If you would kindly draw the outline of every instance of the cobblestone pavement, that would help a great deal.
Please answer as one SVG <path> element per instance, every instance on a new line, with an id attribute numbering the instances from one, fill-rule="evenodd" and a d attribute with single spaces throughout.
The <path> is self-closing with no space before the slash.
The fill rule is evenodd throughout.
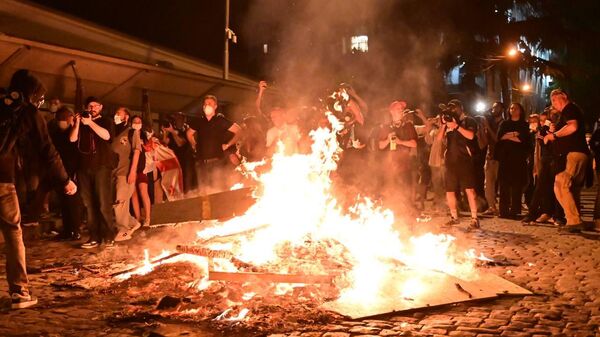
<path id="1" fill-rule="evenodd" d="M 473 336 L 479 337 L 500 336 L 534 337 L 539 336 L 600 336 L 600 241 L 576 235 L 560 235 L 553 226 L 522 226 L 518 221 L 484 219 L 481 231 L 467 234 L 478 249 L 488 256 L 505 258 L 513 265 L 490 267 L 486 269 L 534 292 L 533 296 L 505 298 L 489 301 L 456 305 L 417 311 L 400 315 L 387 315 L 376 320 L 345 321 L 306 330 L 271 335 L 271 337 L 298 336 L 317 337 L 382 336 Z M 119 299 L 93 291 L 56 287 L 49 284 L 67 277 L 64 272 L 32 273 L 30 277 L 32 287 L 40 299 L 39 305 L 30 309 L 11 311 L 7 309 L 8 299 L 3 296 L 0 311 L 0 336 L 212 336 L 217 334 L 200 325 L 163 321 L 153 325 L 114 323 L 106 316 L 124 304 Z M 142 247 L 157 244 L 172 238 L 185 238 L 190 233 L 174 228 L 160 231 L 154 235 L 143 233 L 133 240 L 136 244 L 120 245 L 116 248 L 86 251 L 77 248 L 72 244 L 29 239 L 27 243 L 29 267 L 47 266 L 57 262 L 71 263 L 75 261 L 88 264 L 118 261 L 133 257 L 143 256 Z M 584 207 L 587 215 L 593 206 L 593 193 L 589 191 L 584 194 Z M 0 274 L 0 293 L 6 294 L 5 274 Z M 5 264 L 3 255 L 0 264 Z"/>

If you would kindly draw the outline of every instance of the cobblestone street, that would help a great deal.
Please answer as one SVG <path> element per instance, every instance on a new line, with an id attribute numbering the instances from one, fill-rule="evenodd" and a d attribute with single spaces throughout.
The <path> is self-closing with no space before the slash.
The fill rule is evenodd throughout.
<path id="1" fill-rule="evenodd" d="M 560 235 L 554 226 L 522 226 L 520 222 L 495 219 L 484 219 L 481 232 L 467 233 L 476 244 L 475 248 L 487 256 L 506 259 L 508 266 L 485 267 L 485 271 L 497 274 L 534 292 L 534 296 L 514 297 L 421 310 L 399 315 L 390 314 L 375 320 L 343 321 L 301 331 L 291 331 L 284 334 L 272 334 L 271 337 L 297 336 L 318 337 L 379 336 L 524 336 L 600 336 L 600 241 L 576 235 Z M 212 336 L 218 334 L 203 326 L 159 319 L 151 324 L 146 322 L 118 322 L 110 319 L 112 314 L 128 304 L 121 299 L 96 291 L 57 286 L 57 282 L 66 277 L 63 271 L 33 272 L 30 277 L 32 287 L 41 302 L 31 309 L 12 311 L 6 309 L 9 300 L 4 294 L 0 318 L 0 336 Z M 186 234 L 176 228 L 166 228 L 152 234 L 147 232 L 133 240 L 135 244 L 123 245 L 110 249 L 88 251 L 76 248 L 74 244 L 37 240 L 27 240 L 28 264 L 31 268 L 46 266 L 56 262 L 71 263 L 75 261 L 86 264 L 121 261 L 131 257 L 142 258 L 144 246 L 157 244 L 168 237 L 185 239 Z M 591 191 L 584 194 L 584 206 L 588 221 L 594 197 Z M 6 295 L 6 283 L 4 273 L 0 285 L 0 291 Z M 433 222 L 441 222 L 442 218 L 434 218 Z"/>

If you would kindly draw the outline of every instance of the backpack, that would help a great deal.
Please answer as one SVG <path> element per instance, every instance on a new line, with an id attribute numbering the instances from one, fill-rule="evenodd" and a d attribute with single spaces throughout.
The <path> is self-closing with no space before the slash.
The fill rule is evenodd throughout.
<path id="1" fill-rule="evenodd" d="M 5 156 L 13 151 L 17 142 L 23 131 L 24 125 L 22 121 L 27 112 L 28 105 L 21 94 L 15 90 L 10 92 L 0 94 L 0 156 Z"/>

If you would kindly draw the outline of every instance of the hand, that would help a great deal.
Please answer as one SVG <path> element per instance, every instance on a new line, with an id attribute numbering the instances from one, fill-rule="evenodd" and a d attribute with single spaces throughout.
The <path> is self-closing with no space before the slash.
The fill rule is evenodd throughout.
<path id="1" fill-rule="evenodd" d="M 169 125 L 169 127 L 165 127 L 161 128 L 164 129 L 162 130 L 169 133 L 173 133 L 175 131 L 172 125 Z"/>
<path id="2" fill-rule="evenodd" d="M 357 140 L 352 140 L 352 147 L 356 149 L 361 149 L 365 147 L 366 145 L 367 144 L 363 144 L 359 141 L 361 140 L 355 139 Z"/>
<path id="3" fill-rule="evenodd" d="M 137 176 L 137 172 L 133 171 L 128 174 L 127 181 L 128 184 L 132 185 L 136 182 Z"/>
<path id="4" fill-rule="evenodd" d="M 225 151 L 231 146 L 228 144 L 222 144 L 222 148 L 224 152 Z"/>
<path id="5" fill-rule="evenodd" d="M 556 131 L 555 128 L 555 124 L 553 123 L 551 123 L 549 127 L 549 132 L 552 133 Z"/>
<path id="6" fill-rule="evenodd" d="M 551 133 L 547 134 L 544 138 L 544 144 L 546 144 L 550 141 L 554 141 L 556 138 L 553 133 Z"/>
<path id="7" fill-rule="evenodd" d="M 89 125 L 92 121 L 91 115 L 90 117 L 80 117 L 82 124 L 87 125 Z"/>
<path id="8" fill-rule="evenodd" d="M 447 127 L 451 130 L 454 130 L 458 128 L 458 125 L 454 119 L 451 121 L 446 122 Z"/>
<path id="9" fill-rule="evenodd" d="M 77 193 L 77 185 L 71 180 L 70 179 L 66 185 L 65 184 L 64 190 L 65 194 L 69 195 L 73 195 Z"/>
<path id="10" fill-rule="evenodd" d="M 261 92 L 267 89 L 267 82 L 263 80 L 261 81 L 260 81 L 258 85 L 259 89 L 260 92 L 261 90 Z"/>

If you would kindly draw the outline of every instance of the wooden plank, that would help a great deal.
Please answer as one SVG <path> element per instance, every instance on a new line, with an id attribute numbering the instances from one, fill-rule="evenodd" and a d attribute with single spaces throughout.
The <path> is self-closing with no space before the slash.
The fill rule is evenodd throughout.
<path id="1" fill-rule="evenodd" d="M 496 275 L 482 273 L 478 279 L 466 281 L 444 273 L 432 271 L 420 271 L 402 268 L 379 283 L 383 285 L 376 295 L 361 298 L 357 300 L 341 297 L 334 301 L 324 303 L 321 307 L 327 310 L 331 310 L 355 319 L 378 316 L 384 314 L 470 301 L 497 298 L 500 294 L 511 295 L 527 295 L 531 292 Z"/>
<path id="2" fill-rule="evenodd" d="M 218 280 L 223 281 L 242 283 L 247 282 L 258 282 L 258 281 L 274 283 L 293 283 L 316 284 L 331 284 L 335 276 L 333 275 L 315 275 L 293 274 L 260 273 L 225 272 L 211 270 L 209 273 L 209 280 L 214 281 Z"/>
<path id="3" fill-rule="evenodd" d="M 256 202 L 252 195 L 252 188 L 243 188 L 239 189 L 212 194 L 205 196 L 185 199 L 153 205 L 153 211 L 151 217 L 151 224 L 153 225 L 177 223 L 206 220 L 227 218 L 242 214 Z"/>

